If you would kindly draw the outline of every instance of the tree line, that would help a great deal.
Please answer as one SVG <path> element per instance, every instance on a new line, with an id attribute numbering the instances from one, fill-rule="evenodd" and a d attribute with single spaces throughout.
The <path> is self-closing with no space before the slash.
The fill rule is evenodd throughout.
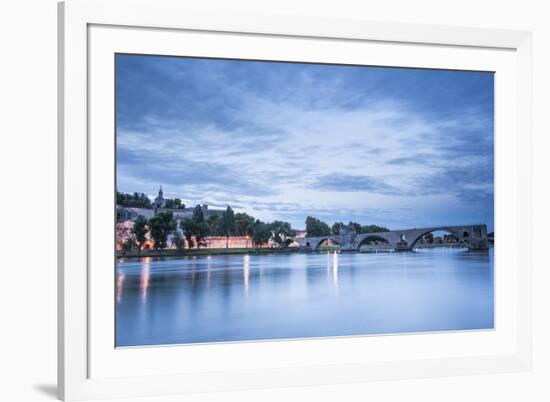
<path id="1" fill-rule="evenodd" d="M 198 205 L 194 207 L 191 217 L 178 221 L 171 211 L 163 211 L 148 219 L 141 215 L 136 218 L 130 231 L 131 235 L 126 241 L 123 246 L 124 251 L 141 250 L 149 239 L 153 240 L 155 250 L 167 249 L 170 236 L 172 244 L 178 249 L 191 248 L 198 248 L 206 246 L 206 238 L 214 236 L 225 236 L 227 249 L 229 245 L 229 237 L 234 236 L 248 236 L 252 240 L 254 247 L 261 247 L 271 242 L 272 246 L 286 247 L 292 242 L 291 238 L 296 236 L 296 232 L 288 222 L 276 220 L 272 222 L 264 222 L 246 213 L 235 213 L 229 205 L 223 212 L 212 214 L 205 218 L 202 206 Z M 336 222 L 331 227 L 326 223 L 312 216 L 308 216 L 305 223 L 307 236 L 316 237 L 340 234 L 341 228 L 345 225 L 341 222 Z M 368 233 L 390 231 L 386 227 L 374 225 L 363 226 L 355 222 L 349 222 L 348 226 L 354 228 L 357 233 Z"/>
<path id="2" fill-rule="evenodd" d="M 151 201 L 146 194 L 134 192 L 135 193 L 125 193 L 117 191 L 117 205 L 120 205 L 124 207 L 139 208 L 149 209 L 153 209 L 153 205 Z M 172 199 L 168 198 L 163 201 L 165 201 L 164 208 L 171 209 L 185 209 L 186 205 L 178 198 Z"/>
<path id="3" fill-rule="evenodd" d="M 125 207 L 138 208 L 152 209 L 153 207 L 151 202 L 147 195 L 143 193 L 139 193 L 135 192 L 133 194 L 118 192 L 117 190 L 116 199 L 117 204 Z"/>
<path id="4" fill-rule="evenodd" d="M 331 227 L 326 223 L 312 216 L 308 216 L 306 219 L 306 228 L 307 236 L 313 237 L 317 237 L 333 235 L 339 235 L 342 227 L 346 225 L 342 222 L 336 222 Z M 362 225 L 356 222 L 350 221 L 347 226 L 353 227 L 357 234 L 365 233 L 386 232 L 390 230 L 386 227 L 374 225 Z"/>
<path id="5" fill-rule="evenodd" d="M 155 250 L 161 250 L 167 248 L 169 239 L 172 235 L 172 242 L 177 249 L 184 249 L 186 242 L 188 248 L 199 248 L 206 245 L 206 237 L 213 236 L 226 236 L 226 248 L 228 248 L 230 236 L 249 236 L 255 247 L 260 247 L 270 242 L 279 247 L 286 247 L 290 242 L 289 238 L 295 236 L 295 232 L 289 222 L 277 221 L 266 223 L 245 213 L 235 213 L 229 205 L 221 214 L 213 214 L 205 218 L 202 206 L 198 205 L 193 209 L 192 217 L 184 219 L 178 222 L 170 211 L 163 211 L 148 219 L 140 215 L 136 219 L 131 230 L 131 237 L 124 243 L 124 251 L 134 250 L 137 246 L 140 251 L 149 238 L 153 240 Z"/>

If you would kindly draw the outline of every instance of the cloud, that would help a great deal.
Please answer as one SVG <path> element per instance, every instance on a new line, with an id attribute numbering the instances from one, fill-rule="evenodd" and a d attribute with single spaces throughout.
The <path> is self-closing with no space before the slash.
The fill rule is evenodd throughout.
<path id="1" fill-rule="evenodd" d="M 168 196 L 178 196 L 189 204 L 204 202 L 214 205 L 233 205 L 263 219 L 287 219 L 296 226 L 302 226 L 306 215 L 317 215 L 328 221 L 351 220 L 380 224 L 406 222 L 419 226 L 437 219 L 493 222 L 493 75 L 485 73 L 331 66 L 293 63 L 249 62 L 142 56 L 117 56 L 117 184 L 120 191 L 142 191 L 152 196 L 162 183 Z M 461 207 L 467 201 L 469 208 Z"/>
<path id="2" fill-rule="evenodd" d="M 312 187 L 324 191 L 355 192 L 366 192 L 386 194 L 393 194 L 397 191 L 393 187 L 387 184 L 377 177 L 340 174 L 334 175 L 328 175 L 320 177 L 313 183 Z"/>
<path id="3" fill-rule="evenodd" d="M 391 159 L 386 161 L 386 164 L 406 167 L 407 166 L 422 165 L 426 165 L 431 166 L 436 165 L 440 163 L 440 158 L 436 155 L 421 153 L 410 156 L 405 156 Z"/>

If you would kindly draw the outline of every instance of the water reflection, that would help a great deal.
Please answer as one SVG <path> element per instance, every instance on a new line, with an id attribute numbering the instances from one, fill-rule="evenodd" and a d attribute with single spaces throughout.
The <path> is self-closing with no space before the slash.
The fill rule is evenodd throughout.
<path id="1" fill-rule="evenodd" d="M 332 283 L 335 288 L 338 288 L 338 255 L 336 252 L 330 253 L 330 252 L 326 254 L 326 267 L 327 277 Z"/>
<path id="2" fill-rule="evenodd" d="M 335 251 L 333 254 L 332 261 L 333 279 L 333 283 L 336 288 L 338 288 L 338 255 Z"/>
<path id="3" fill-rule="evenodd" d="M 208 287 L 210 283 L 211 273 L 211 264 L 212 256 L 208 255 L 210 256 L 205 257 L 207 258 L 207 267 L 206 265 L 207 273 L 207 277 L 206 279 L 207 285 Z"/>
<path id="4" fill-rule="evenodd" d="M 141 266 L 142 267 L 140 279 L 140 288 L 142 301 L 145 302 L 147 298 L 147 291 L 149 286 L 150 274 L 151 265 L 150 267 L 151 259 L 150 257 L 145 257 Z"/>
<path id="5" fill-rule="evenodd" d="M 117 263 L 116 292 L 117 342 L 119 346 L 281 338 L 492 328 L 493 322 L 493 253 L 468 253 L 460 250 L 436 249 L 413 253 L 373 254 L 352 253 L 224 256 L 129 260 Z"/>
<path id="6" fill-rule="evenodd" d="M 124 273 L 119 271 L 117 274 L 116 293 L 116 297 L 117 303 L 120 303 L 122 296 L 124 285 L 125 275 Z"/>
<path id="7" fill-rule="evenodd" d="M 244 289 L 245 293 L 248 293 L 249 280 L 250 262 L 250 256 L 246 254 L 243 258 L 243 273 Z"/>

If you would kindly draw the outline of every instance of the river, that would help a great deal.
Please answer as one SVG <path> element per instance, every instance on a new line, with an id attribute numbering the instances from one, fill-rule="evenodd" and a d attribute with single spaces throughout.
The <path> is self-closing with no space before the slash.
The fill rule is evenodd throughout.
<path id="1" fill-rule="evenodd" d="M 364 253 L 236 255 L 172 258 L 150 258 L 118 260 L 116 270 L 116 346 L 130 346 L 316 337 L 364 335 L 430 331 L 489 329 L 494 327 L 494 275 L 493 248 L 486 252 L 471 252 L 461 249 L 436 248 L 400 253 Z"/>

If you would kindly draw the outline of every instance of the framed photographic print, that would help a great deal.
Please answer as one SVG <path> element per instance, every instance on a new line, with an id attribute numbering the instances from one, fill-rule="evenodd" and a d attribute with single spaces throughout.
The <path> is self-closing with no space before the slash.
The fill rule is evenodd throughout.
<path id="1" fill-rule="evenodd" d="M 73 0 L 60 4 L 59 233 L 59 393 L 64 400 L 169 394 L 525 370 L 531 366 L 531 34 L 515 31 L 234 14 L 185 9 L 176 1 L 101 1 Z"/>

